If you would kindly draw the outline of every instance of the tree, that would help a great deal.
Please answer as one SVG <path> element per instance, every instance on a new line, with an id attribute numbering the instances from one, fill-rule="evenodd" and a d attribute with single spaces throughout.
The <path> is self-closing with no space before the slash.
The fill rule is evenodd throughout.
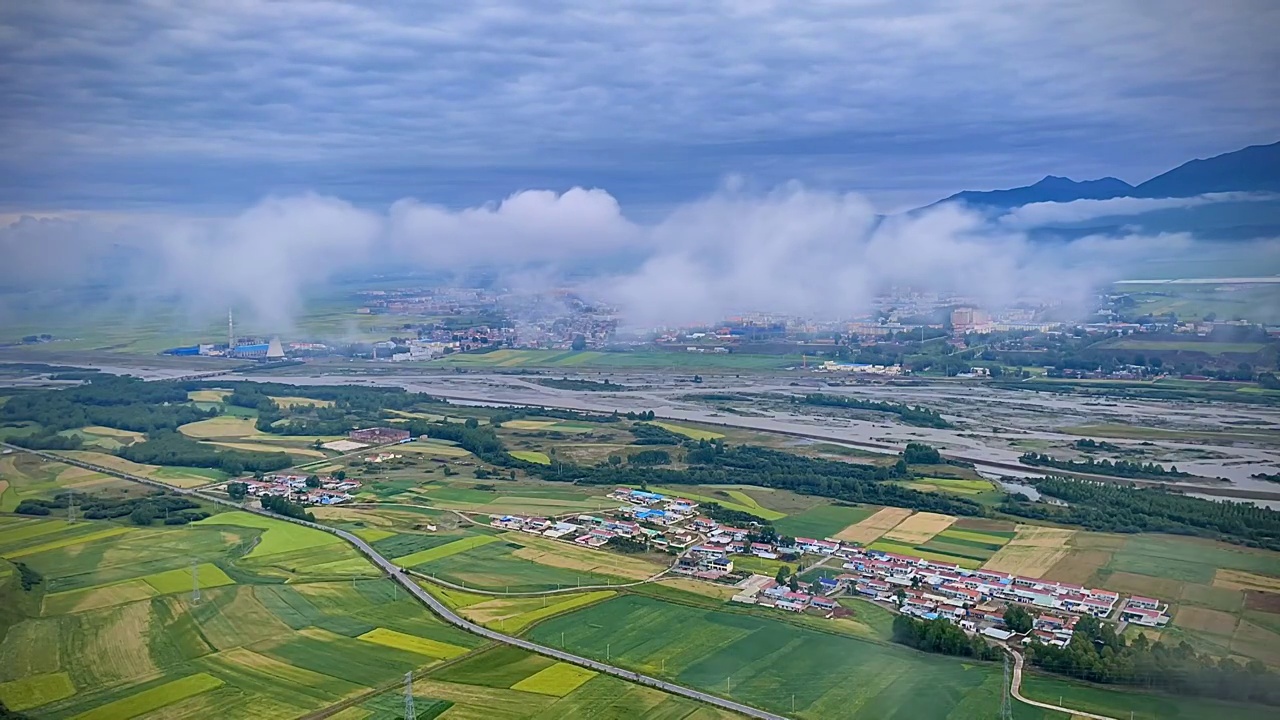
<path id="1" fill-rule="evenodd" d="M 786 584 L 790 574 L 790 568 L 785 565 L 781 565 L 778 569 L 775 578 L 775 582 L 779 585 Z"/>
<path id="2" fill-rule="evenodd" d="M 789 580 L 788 585 L 789 589 L 793 592 L 799 592 L 799 579 L 798 575 L 792 575 Z"/>
<path id="3" fill-rule="evenodd" d="M 616 454 L 610 454 L 608 457 L 608 461 L 609 465 L 616 467 L 622 465 L 623 459 L 620 455 Z"/>
<path id="4" fill-rule="evenodd" d="M 906 593 L 904 589 L 899 587 L 894 591 L 894 595 L 897 600 L 899 605 L 903 604 L 906 599 Z"/>
<path id="5" fill-rule="evenodd" d="M 245 482 L 231 482 L 226 486 L 226 490 L 231 499 L 236 500 L 242 500 L 247 496 L 248 486 Z"/>
<path id="6" fill-rule="evenodd" d="M 333 476 L 337 481 L 341 482 L 346 480 L 346 474 L 344 470 L 340 470 L 335 472 Z"/>
<path id="7" fill-rule="evenodd" d="M 139 505 L 129 515 L 130 522 L 136 525 L 145 526 L 151 525 L 155 516 L 153 509 L 148 505 Z"/>
<path id="8" fill-rule="evenodd" d="M 479 426 L 479 421 L 475 418 L 467 418 L 463 425 L 468 429 L 477 429 Z"/>
<path id="9" fill-rule="evenodd" d="M 1028 612 L 1020 606 L 1011 604 L 1006 606 L 1004 617 L 1005 626 L 1009 630 L 1016 633 L 1024 634 L 1030 631 L 1033 625 L 1033 621 Z"/>
<path id="10" fill-rule="evenodd" d="M 584 335 L 576 333 L 571 342 L 571 350 L 580 352 L 586 349 L 586 340 Z"/>
<path id="11" fill-rule="evenodd" d="M 306 487 L 311 488 L 319 488 L 321 485 L 321 481 L 317 475 L 312 475 L 306 478 L 305 483 Z"/>

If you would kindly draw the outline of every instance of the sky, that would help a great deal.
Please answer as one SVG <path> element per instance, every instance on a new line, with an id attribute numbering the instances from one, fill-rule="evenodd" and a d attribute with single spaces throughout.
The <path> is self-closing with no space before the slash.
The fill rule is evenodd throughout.
<path id="1" fill-rule="evenodd" d="M 530 2 L 155 0 L 45 0 L 0 4 L 0 212 L 135 211 L 218 214 L 243 209 L 267 196 L 319 192 L 371 208 L 410 198 L 452 207 L 478 206 L 524 190 L 606 189 L 634 217 L 657 217 L 679 203 L 712 193 L 729 178 L 766 190 L 793 179 L 815 189 L 863 194 L 884 211 L 925 204 L 959 190 L 1017 186 L 1053 173 L 1082 179 L 1110 174 L 1135 183 L 1184 162 L 1280 138 L 1280 5 L 1269 0 L 1055 1 L 729 0 L 724 2 L 553 0 Z"/>
<path id="2" fill-rule="evenodd" d="M 995 306 L 1033 294 L 1082 310 L 1099 284 L 1125 276 L 1157 254 L 1195 259 L 1203 249 L 1194 233 L 1123 227 L 1065 245 L 1045 245 L 1032 238 L 1039 225 L 1217 204 L 1224 214 L 1260 198 L 1238 194 L 1033 204 L 993 215 L 950 205 L 904 214 L 955 192 L 1027 185 L 1048 174 L 1139 182 L 1186 161 L 1280 139 L 1280 4 L 1270 0 L 946 1 L 842 0 L 439 2 L 429 1 L 45 0 L 0 3 L 0 294 L 0 321 L 22 317 L 34 296 L 64 313 L 70 302 L 160 301 L 198 317 L 216 317 L 232 305 L 276 328 L 288 327 L 304 309 L 307 291 L 345 273 L 385 268 L 458 276 L 479 270 L 525 288 L 576 279 L 639 324 L 709 321 L 750 310 L 839 317 L 854 314 L 888 286 L 963 292 Z M 1280 261 L 1280 239 L 1230 250 Z"/>

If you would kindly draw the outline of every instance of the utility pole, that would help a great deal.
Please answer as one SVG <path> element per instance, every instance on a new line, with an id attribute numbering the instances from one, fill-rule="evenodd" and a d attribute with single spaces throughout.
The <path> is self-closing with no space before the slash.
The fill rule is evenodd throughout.
<path id="1" fill-rule="evenodd" d="M 1001 720 L 1012 720 L 1012 707 L 1010 702 L 1011 686 L 1010 668 L 1008 655 L 1004 655 L 1003 670 L 1004 675 L 1002 689 Z"/>
<path id="2" fill-rule="evenodd" d="M 405 673 L 404 682 L 405 693 L 404 702 L 404 716 L 405 720 L 416 720 L 417 716 L 414 705 L 413 686 L 412 671 Z"/>
<path id="3" fill-rule="evenodd" d="M 197 604 L 201 601 L 201 596 L 198 575 L 198 561 L 193 560 L 191 564 L 191 570 L 193 586 L 192 595 L 192 603 Z"/>

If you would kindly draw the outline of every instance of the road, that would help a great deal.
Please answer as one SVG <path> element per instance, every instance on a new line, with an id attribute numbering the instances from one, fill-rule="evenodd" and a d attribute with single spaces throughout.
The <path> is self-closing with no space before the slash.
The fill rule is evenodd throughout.
<path id="1" fill-rule="evenodd" d="M 560 650 L 494 631 L 466 620 L 429 594 L 406 574 L 362 540 L 349 532 L 319 524 L 278 515 L 264 510 L 247 507 L 191 489 L 176 488 L 160 482 L 90 463 L 44 451 L 31 450 L 1 442 L 0 445 L 18 452 L 27 452 L 50 460 L 88 469 L 104 474 L 162 488 L 177 494 L 197 497 L 203 500 L 312 528 L 339 536 L 354 546 L 412 595 L 447 622 L 481 637 L 595 671 L 699 701 L 761 720 L 788 720 L 784 717 L 726 699 Z"/>
<path id="2" fill-rule="evenodd" d="M 1003 650 L 1013 656 L 1015 662 L 1010 692 L 1013 698 L 1023 703 L 1036 707 L 1066 713 L 1075 718 L 1089 718 L 1093 720 L 1120 720 L 1116 718 L 1052 704 L 1031 700 L 1023 696 L 1020 691 L 1024 661 L 1023 656 L 1003 643 L 998 643 Z"/>

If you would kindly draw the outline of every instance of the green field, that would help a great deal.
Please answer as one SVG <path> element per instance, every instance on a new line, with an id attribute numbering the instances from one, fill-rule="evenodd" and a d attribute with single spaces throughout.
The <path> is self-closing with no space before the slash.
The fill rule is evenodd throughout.
<path id="1" fill-rule="evenodd" d="M 305 529 L 255 515 L 228 513 L 230 522 L 136 528 L 96 521 L 82 522 L 18 518 L 0 520 L 0 553 L 17 553 L 45 582 L 24 592 L 13 572 L 0 576 L 0 698 L 34 717 L 76 718 L 177 717 L 259 718 L 301 716 L 466 652 L 482 644 L 481 639 L 445 625 L 388 579 L 382 579 L 347 546 L 327 544 L 328 534 L 310 530 L 326 542 L 291 531 Z M 350 578 L 335 582 L 314 580 L 332 572 L 319 570 L 317 561 L 336 557 L 364 565 L 349 568 Z M 190 564 L 199 562 L 200 599 L 193 598 Z M 256 555 L 264 545 L 273 552 Z"/>
<path id="2" fill-rule="evenodd" d="M 663 428 L 671 432 L 688 437 L 695 440 L 709 440 L 723 438 L 725 434 L 709 430 L 662 421 L 653 421 L 652 424 Z"/>
<path id="3" fill-rule="evenodd" d="M 727 509 L 753 514 L 765 520 L 776 521 L 787 515 L 764 507 L 754 499 L 742 492 L 709 486 L 671 487 L 662 487 L 654 486 L 649 489 L 669 496 L 679 497 L 701 503 L 716 503 Z"/>
<path id="4" fill-rule="evenodd" d="M 528 633 L 533 640 L 568 650 L 603 660 L 607 655 L 617 664 L 797 718 L 898 718 L 908 720 L 935 718 L 962 719 L 998 716 L 1002 668 L 992 663 L 976 663 L 810 630 L 765 617 L 696 608 L 628 594 L 542 623 Z M 1033 693 L 1043 701 L 1060 694 L 1083 698 L 1104 712 L 1140 706 L 1145 696 L 1037 678 Z M 1061 718 L 1065 716 L 1017 704 L 1015 718 Z M 1191 702 L 1198 711 L 1237 711 L 1236 707 L 1222 703 Z M 1243 712 L 1218 717 L 1264 718 L 1261 708 L 1245 708 Z M 1135 718 L 1151 719 L 1158 716 L 1136 708 Z"/>
<path id="5" fill-rule="evenodd" d="M 550 465 L 551 459 L 546 453 L 538 451 L 525 451 L 515 450 L 508 453 L 517 459 L 544 465 Z"/>
<path id="6" fill-rule="evenodd" d="M 845 528 L 870 516 L 880 508 L 874 507 L 850 507 L 830 505 L 820 505 L 798 514 L 788 516 L 775 522 L 775 527 L 779 534 L 795 537 L 822 539 L 833 536 Z"/>
<path id="7" fill-rule="evenodd" d="M 588 585 L 614 585 L 628 582 L 627 578 L 585 568 L 579 569 L 551 566 L 520 557 L 515 554 L 524 548 L 517 537 L 513 542 L 499 542 L 497 537 L 485 536 L 482 541 L 459 541 L 438 549 L 461 548 L 443 555 L 435 555 L 426 560 L 419 560 L 411 565 L 415 569 L 443 580 L 471 588 L 500 591 L 525 592 Z M 610 562 L 611 555 L 601 553 L 600 563 Z M 433 550 L 420 552 L 419 557 L 426 556 Z"/>
<path id="8" fill-rule="evenodd" d="M 1106 342 L 1098 346 L 1114 349 L 1141 351 L 1175 351 L 1198 352 L 1216 355 L 1227 353 L 1250 354 L 1264 349 L 1268 346 L 1263 343 L 1235 343 L 1164 340 L 1146 340 L 1125 338 Z"/>
<path id="9" fill-rule="evenodd" d="M 250 553 L 250 557 L 263 556 L 330 545 L 344 544 L 341 539 L 329 533 L 275 520 L 248 512 L 235 511 L 216 515 L 197 522 L 197 524 L 214 525 L 228 525 L 251 528 L 259 528 L 264 530 L 261 540 Z"/>

